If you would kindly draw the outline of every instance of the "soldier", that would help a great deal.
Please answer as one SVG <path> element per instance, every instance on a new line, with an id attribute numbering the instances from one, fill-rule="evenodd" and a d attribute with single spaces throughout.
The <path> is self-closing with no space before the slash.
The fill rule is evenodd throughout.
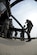
<path id="1" fill-rule="evenodd" d="M 33 25 L 31 21 L 27 19 L 26 21 L 27 25 L 26 29 L 27 31 L 28 37 L 28 41 L 25 42 L 31 41 L 30 34 L 30 33 L 32 29 Z"/>

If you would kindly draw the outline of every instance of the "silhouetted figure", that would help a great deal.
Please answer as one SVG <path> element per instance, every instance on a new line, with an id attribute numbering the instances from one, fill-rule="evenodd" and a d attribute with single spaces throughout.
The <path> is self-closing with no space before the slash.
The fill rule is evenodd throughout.
<path id="1" fill-rule="evenodd" d="M 21 41 L 24 41 L 24 26 L 20 34 Z"/>
<path id="2" fill-rule="evenodd" d="M 17 31 L 15 31 L 15 38 L 17 35 Z"/>
<path id="3" fill-rule="evenodd" d="M 30 33 L 32 29 L 33 25 L 31 21 L 27 19 L 26 21 L 27 25 L 27 29 L 26 27 L 28 36 L 28 41 L 25 42 L 31 41 L 30 34 Z"/>
<path id="4" fill-rule="evenodd" d="M 21 31 L 20 36 L 22 42 L 24 38 L 23 36 L 23 33 Z"/>
<path id="5" fill-rule="evenodd" d="M 17 32 L 14 28 L 15 28 L 13 25 L 13 30 L 15 31 L 12 31 L 16 33 L 14 35 L 15 37 L 16 38 L 18 33 Z"/>
<path id="6" fill-rule="evenodd" d="M 9 27 L 7 37 L 8 38 L 12 39 L 12 33 L 13 35 L 12 27 L 13 29 L 12 19 L 9 19 Z"/>

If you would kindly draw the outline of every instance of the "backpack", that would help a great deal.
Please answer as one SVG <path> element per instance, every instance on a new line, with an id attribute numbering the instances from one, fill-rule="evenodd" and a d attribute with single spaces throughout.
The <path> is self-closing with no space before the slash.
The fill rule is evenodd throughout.
<path id="1" fill-rule="evenodd" d="M 30 25 L 31 30 L 33 26 L 33 25 L 31 21 L 29 21 Z"/>

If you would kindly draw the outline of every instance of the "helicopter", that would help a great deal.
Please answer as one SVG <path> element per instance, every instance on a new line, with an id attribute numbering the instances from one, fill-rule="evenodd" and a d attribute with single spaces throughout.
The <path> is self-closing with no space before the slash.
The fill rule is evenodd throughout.
<path id="1" fill-rule="evenodd" d="M 17 30 L 20 31 L 23 30 L 23 27 L 17 19 L 11 14 L 11 8 L 20 2 L 22 2 L 23 0 L 15 0 L 11 5 L 10 2 L 11 0 L 0 0 L 0 36 L 5 37 L 5 38 L 11 38 L 12 39 L 12 37 L 11 36 L 12 34 L 9 34 L 12 33 L 12 31 L 17 31 Z M 9 19 L 9 17 L 12 17 L 20 25 L 21 29 L 18 29 L 13 27 L 13 24 L 12 24 L 12 19 Z M 22 31 L 23 32 L 23 36 L 24 36 L 24 32 Z M 11 30 L 13 30 L 11 31 Z"/>
<path id="2" fill-rule="evenodd" d="M 25 1 L 23 0 L 16 0 L 12 3 L 10 5 L 10 1 L 12 0 L 0 0 L 0 37 L 8 38 L 12 39 L 12 34 L 14 30 L 17 34 L 16 30 L 17 31 L 22 32 L 22 37 L 20 38 L 16 38 L 19 39 L 24 40 L 24 32 L 26 32 L 28 34 L 25 30 L 23 26 L 21 24 L 11 13 L 11 8 L 13 7 L 20 2 Z M 12 23 L 12 20 L 13 19 L 20 25 L 21 29 L 17 28 L 14 27 Z M 13 18 L 11 20 L 10 18 L 11 16 Z M 34 0 L 36 1 L 37 1 L 37 0 Z M 15 38 L 14 36 L 13 38 Z M 35 38 L 34 37 L 34 39 L 35 39 Z"/>

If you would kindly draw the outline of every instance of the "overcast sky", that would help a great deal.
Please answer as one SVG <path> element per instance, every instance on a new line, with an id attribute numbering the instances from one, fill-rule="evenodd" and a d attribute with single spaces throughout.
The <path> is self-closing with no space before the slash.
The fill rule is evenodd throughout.
<path id="1" fill-rule="evenodd" d="M 11 12 L 14 16 L 15 18 L 16 16 L 16 20 L 17 18 L 19 22 L 24 26 L 26 19 L 28 19 L 32 21 L 33 25 L 34 25 L 32 30 L 31 33 L 31 37 L 36 37 L 37 35 L 37 2 L 36 2 L 33 0 L 25 0 L 17 4 L 13 7 L 12 6 Z M 13 19 L 13 25 L 18 28 L 20 28 L 20 27 Z M 16 0 L 11 0 L 11 3 L 15 1 Z"/>

